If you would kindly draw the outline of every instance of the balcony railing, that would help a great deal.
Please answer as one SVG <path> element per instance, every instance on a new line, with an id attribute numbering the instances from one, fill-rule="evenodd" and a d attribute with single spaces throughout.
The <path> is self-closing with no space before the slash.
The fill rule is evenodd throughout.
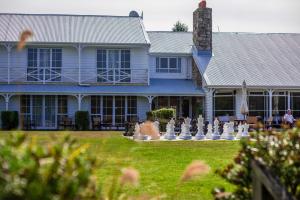
<path id="1" fill-rule="evenodd" d="M 148 84 L 149 75 L 148 74 L 148 69 L 138 69 L 134 68 L 126 69 L 100 69 L 89 67 L 83 67 L 79 70 L 80 69 L 72 67 L 52 68 L 37 68 L 15 67 L 8 68 L 0 67 L 0 83 L 27 83 L 42 84 L 53 83 L 60 84 L 58 83 L 79 84 L 143 84 Z"/>

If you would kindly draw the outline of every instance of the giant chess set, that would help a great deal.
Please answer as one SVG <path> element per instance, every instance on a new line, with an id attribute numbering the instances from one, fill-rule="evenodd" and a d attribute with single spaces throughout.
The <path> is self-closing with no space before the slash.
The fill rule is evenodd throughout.
<path id="1" fill-rule="evenodd" d="M 166 126 L 166 133 L 158 137 L 153 137 L 151 133 L 147 134 L 147 129 L 143 128 L 144 124 L 136 124 L 135 127 L 134 134 L 132 138 L 135 140 L 147 141 L 156 140 L 168 141 L 191 140 L 197 141 L 210 140 L 238 140 L 244 137 L 249 137 L 249 125 L 245 123 L 244 125 L 240 123 L 237 127 L 237 132 L 235 131 L 234 126 L 234 122 L 224 123 L 223 128 L 221 134 L 219 128 L 220 122 L 216 118 L 213 124 L 208 124 L 206 133 L 205 135 L 204 129 L 205 125 L 204 123 L 204 119 L 201 114 L 197 120 L 197 131 L 194 137 L 191 131 L 191 119 L 189 118 L 184 119 L 184 121 L 181 125 L 181 130 L 177 134 L 175 131 L 175 120 L 171 119 Z M 155 132 L 160 134 L 159 127 L 159 121 L 152 122 Z"/>

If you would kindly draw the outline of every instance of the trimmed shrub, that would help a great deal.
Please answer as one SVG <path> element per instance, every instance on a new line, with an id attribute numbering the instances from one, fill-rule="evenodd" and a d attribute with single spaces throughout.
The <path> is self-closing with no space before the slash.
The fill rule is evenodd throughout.
<path id="1" fill-rule="evenodd" d="M 29 138 L 26 134 L 20 133 L 14 133 L 0 143 L 0 199 L 3 200 L 50 200 L 54 199 L 61 200 L 70 200 L 79 199 L 84 200 L 97 199 L 101 199 L 100 189 L 94 177 L 97 166 L 96 158 L 88 152 L 88 145 L 79 145 L 77 141 L 66 135 L 63 139 L 58 140 L 54 137 L 47 141 L 47 145 L 39 144 L 35 142 L 35 138 Z"/>
<path id="2" fill-rule="evenodd" d="M 217 170 L 217 173 L 226 180 L 236 186 L 235 191 L 229 196 L 226 199 L 252 199 L 252 169 L 251 162 L 252 160 L 257 162 L 266 169 L 272 176 L 276 178 L 295 199 L 300 199 L 300 124 L 298 121 L 296 128 L 279 132 L 263 132 L 263 131 L 251 134 L 250 138 L 241 140 L 242 147 L 233 163 L 221 170 Z M 216 188 L 215 191 L 220 191 L 224 193 L 224 189 Z M 220 195 L 216 195 L 216 200 L 225 198 L 217 198 Z"/>
<path id="3" fill-rule="evenodd" d="M 88 111 L 77 111 L 75 114 L 75 122 L 76 130 L 83 131 L 85 130 L 89 130 L 89 123 L 90 125 L 89 119 L 89 115 Z"/>
<path id="4" fill-rule="evenodd" d="M 147 112 L 147 120 L 152 120 L 150 121 L 158 120 L 160 124 L 160 131 L 165 132 L 166 130 L 166 126 L 170 119 L 176 117 L 176 110 L 172 108 L 164 108 L 150 112 Z"/>
<path id="5" fill-rule="evenodd" d="M 2 129 L 6 130 L 10 130 L 17 129 L 19 124 L 19 116 L 17 111 L 2 111 L 1 114 Z"/>
<path id="6" fill-rule="evenodd" d="M 154 121 L 154 114 L 151 110 L 150 112 L 146 112 L 147 120 L 152 121 Z"/>
<path id="7" fill-rule="evenodd" d="M 157 110 L 153 111 L 153 116 L 154 114 L 155 118 L 162 119 L 170 120 L 170 119 L 175 117 L 176 115 L 176 110 L 172 108 L 164 108 Z"/>

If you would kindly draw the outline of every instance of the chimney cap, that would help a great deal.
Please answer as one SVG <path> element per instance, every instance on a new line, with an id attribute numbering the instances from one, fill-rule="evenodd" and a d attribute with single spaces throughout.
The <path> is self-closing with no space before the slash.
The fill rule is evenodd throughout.
<path id="1" fill-rule="evenodd" d="M 206 0 L 201 0 L 201 2 L 199 4 L 199 8 L 203 9 L 206 8 Z"/>

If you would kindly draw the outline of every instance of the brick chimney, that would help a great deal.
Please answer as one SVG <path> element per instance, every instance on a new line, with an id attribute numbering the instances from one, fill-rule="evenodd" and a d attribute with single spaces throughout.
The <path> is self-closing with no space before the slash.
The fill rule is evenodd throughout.
<path id="1" fill-rule="evenodd" d="M 212 50 L 212 9 L 206 7 L 206 0 L 201 0 L 200 4 L 199 2 L 199 7 L 194 11 L 193 16 L 193 38 L 194 44 L 199 51 L 207 51 L 211 52 Z"/>

